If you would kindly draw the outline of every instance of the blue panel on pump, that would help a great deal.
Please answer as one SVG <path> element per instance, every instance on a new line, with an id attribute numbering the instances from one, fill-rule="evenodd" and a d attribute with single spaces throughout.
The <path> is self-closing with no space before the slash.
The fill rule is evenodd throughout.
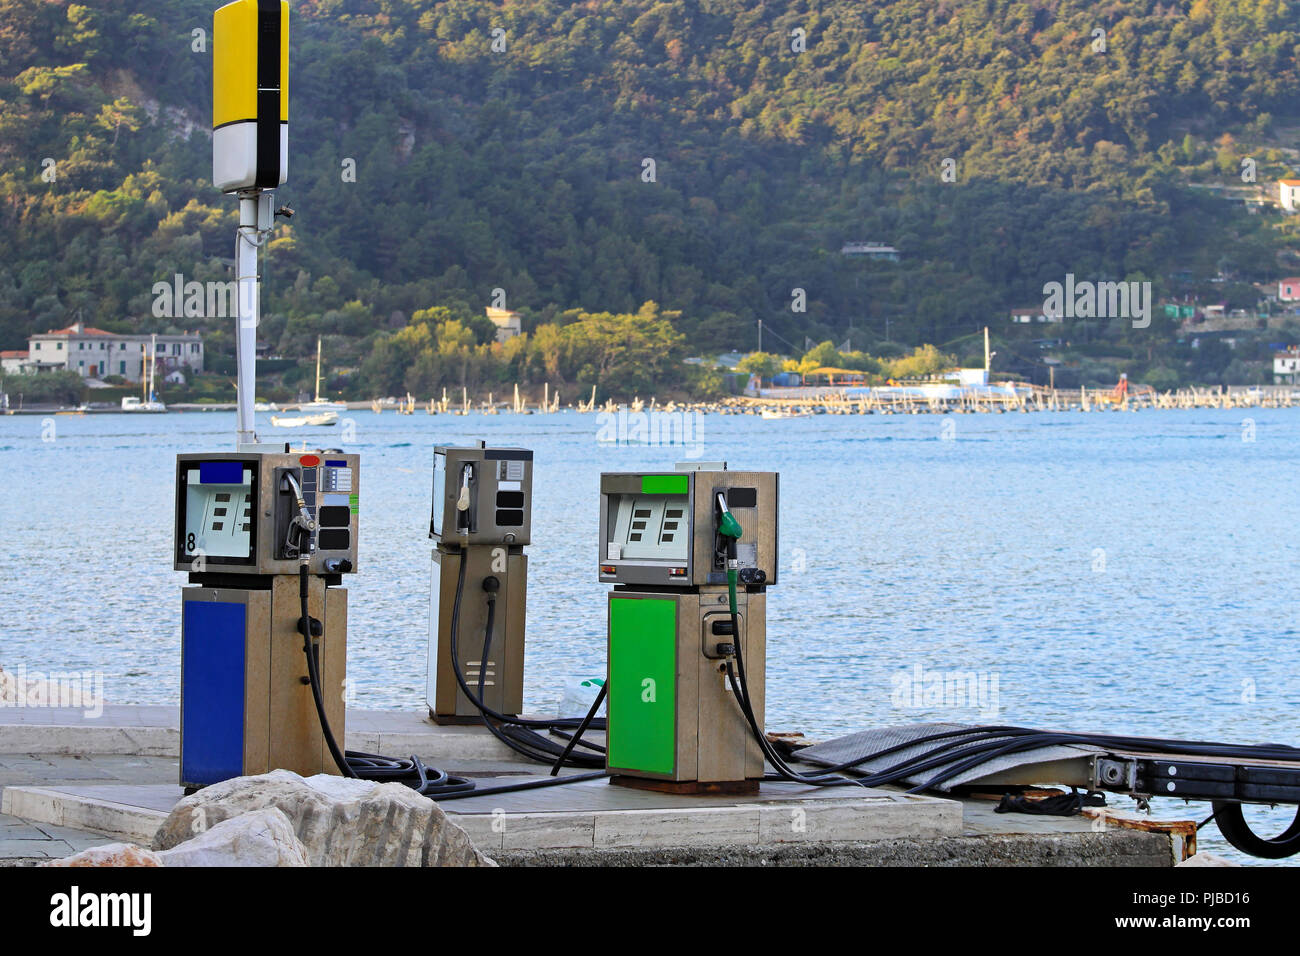
<path id="1" fill-rule="evenodd" d="M 245 677 L 245 634 L 246 606 L 241 603 L 193 600 L 184 602 L 182 665 L 182 734 L 181 779 L 187 785 L 206 785 L 241 775 L 243 771 L 243 740 Z"/>
<path id="2" fill-rule="evenodd" d="M 244 464 L 239 461 L 219 460 L 217 461 L 203 461 L 199 463 L 199 479 L 201 484 L 242 484 Z"/>

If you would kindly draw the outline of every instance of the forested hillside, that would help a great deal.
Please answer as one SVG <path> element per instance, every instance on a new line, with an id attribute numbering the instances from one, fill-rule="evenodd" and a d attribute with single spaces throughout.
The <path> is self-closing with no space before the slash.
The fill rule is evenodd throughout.
<path id="1" fill-rule="evenodd" d="M 655 354 L 674 358 L 756 346 L 757 319 L 776 337 L 763 345 L 795 354 L 809 338 L 897 355 L 898 347 L 931 343 L 962 357 L 979 325 L 1005 326 L 1008 308 L 1042 301 L 1042 284 L 1065 276 L 1153 281 L 1157 294 L 1218 294 L 1231 305 L 1254 306 L 1253 283 L 1300 271 L 1294 222 L 1274 211 L 1252 214 L 1191 185 L 1242 184 L 1243 159 L 1262 185 L 1292 173 L 1300 111 L 1300 4 L 1279 0 L 1042 0 L 822 0 L 623 0 L 479 2 L 475 0 L 303 0 L 291 4 L 290 181 L 278 197 L 298 212 L 267 250 L 263 337 L 274 354 L 307 358 L 322 333 L 333 365 L 358 368 L 348 387 L 356 395 L 517 380 L 612 385 L 600 337 L 641 329 Z M 205 329 L 216 368 L 230 365 L 228 320 L 154 318 L 152 285 L 162 279 L 227 279 L 235 204 L 210 187 L 210 56 L 211 0 L 0 1 L 0 347 L 25 348 L 25 335 L 82 319 L 106 329 L 152 331 L 171 324 Z M 1171 324 L 1160 318 L 1144 331 L 1115 320 L 1064 330 L 1129 369 L 1214 379 L 1224 368 L 1197 370 Z M 481 314 L 498 288 L 534 334 L 507 350 L 487 346 L 493 331 Z M 842 244 L 879 241 L 898 247 L 899 263 L 841 255 Z M 792 310 L 793 289 L 806 290 L 806 312 Z M 674 361 L 651 376 L 661 382 L 679 375 Z"/>

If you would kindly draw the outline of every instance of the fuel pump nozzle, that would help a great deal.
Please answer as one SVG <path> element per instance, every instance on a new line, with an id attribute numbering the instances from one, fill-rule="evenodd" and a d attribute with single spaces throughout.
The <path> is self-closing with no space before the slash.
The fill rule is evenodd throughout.
<path id="1" fill-rule="evenodd" d="M 313 551 L 314 533 L 316 529 L 316 523 L 307 508 L 301 487 L 291 472 L 286 471 L 283 477 L 294 497 L 298 513 L 290 522 L 286 538 L 286 547 L 298 550 L 300 564 L 305 566 L 309 563 Z"/>
<path id="2" fill-rule="evenodd" d="M 742 535 L 743 531 L 740 524 L 730 511 L 724 493 L 719 491 L 716 496 L 716 501 L 719 512 L 716 533 L 724 542 L 726 554 L 729 608 L 737 641 L 739 637 L 737 622 L 738 610 L 736 592 L 738 569 L 738 562 L 736 542 Z"/>
<path id="3" fill-rule="evenodd" d="M 473 465 L 467 462 L 461 469 L 461 483 L 456 503 L 457 515 L 457 529 L 459 533 L 468 535 L 471 531 L 472 517 L 470 513 L 471 501 L 470 485 L 473 478 Z"/>
<path id="4" fill-rule="evenodd" d="M 738 521 L 730 511 L 727 504 L 725 493 L 719 491 L 716 496 L 718 508 L 720 513 L 718 523 L 717 534 L 730 540 L 728 546 L 729 550 L 734 551 L 735 543 L 742 535 L 743 531 Z"/>

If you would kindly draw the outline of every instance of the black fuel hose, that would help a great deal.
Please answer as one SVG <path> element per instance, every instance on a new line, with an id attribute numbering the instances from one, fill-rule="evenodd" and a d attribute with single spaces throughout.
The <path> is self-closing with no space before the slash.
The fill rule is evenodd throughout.
<path id="1" fill-rule="evenodd" d="M 579 743 L 586 730 L 594 718 L 606 696 L 608 687 L 607 682 L 602 684 L 596 697 L 575 734 L 570 736 L 568 744 L 552 766 L 550 773 L 552 777 L 556 776 L 575 746 Z"/>
<path id="2" fill-rule="evenodd" d="M 408 759 L 394 758 L 355 751 L 341 752 L 325 714 L 318 658 L 311 636 L 311 620 L 308 607 L 308 568 L 304 562 L 299 569 L 300 629 L 304 636 L 304 652 L 307 660 L 308 674 L 316 711 L 327 746 L 341 774 L 346 777 L 405 784 L 423 795 L 435 798 L 474 791 L 474 782 L 426 765 L 414 754 Z"/>
<path id="3" fill-rule="evenodd" d="M 792 769 L 774 749 L 759 726 L 751 705 L 743 676 L 739 684 L 731 662 L 727 661 L 725 665 L 727 675 L 733 694 L 741 708 L 743 714 L 768 763 L 774 766 L 778 779 L 814 786 L 843 786 L 850 785 L 862 787 L 869 786 L 857 778 L 835 775 L 829 772 L 813 774 L 802 774 Z M 737 661 L 744 655 L 739 649 L 739 640 L 737 640 Z"/>
<path id="4" fill-rule="evenodd" d="M 532 719 L 502 714 L 486 704 L 482 697 L 482 689 L 495 619 L 495 592 L 488 590 L 488 618 L 485 629 L 483 656 L 480 665 L 478 695 L 471 689 L 461 667 L 459 650 L 460 612 L 464 591 L 468 555 L 461 552 L 450 626 L 450 652 L 454 676 L 463 694 L 479 712 L 485 727 L 511 750 L 531 760 L 550 765 L 559 758 L 563 765 L 588 768 L 603 767 L 605 763 L 603 753 L 574 753 L 575 739 L 577 744 L 595 749 L 595 745 L 582 742 L 580 732 L 564 748 L 535 732 L 533 728 L 552 730 L 582 726 L 584 722 L 594 727 L 598 723 L 584 718 Z"/>
<path id="5" fill-rule="evenodd" d="M 915 793 L 931 789 L 998 757 L 1055 745 L 1085 745 L 1115 749 L 1171 753 L 1178 756 L 1267 760 L 1300 760 L 1300 749 L 1284 745 L 1241 745 L 1118 735 L 1047 732 L 1011 726 L 974 727 L 936 733 L 888 747 L 862 757 L 824 767 L 818 774 L 802 774 L 793 770 L 775 750 L 759 726 L 750 699 L 735 596 L 735 539 L 729 539 L 727 547 L 729 598 L 735 668 L 729 660 L 725 665 L 732 692 L 765 756 L 777 772 L 764 777 L 821 786 L 852 784 L 868 787 L 892 784 L 934 768 L 939 771 L 907 792 Z M 1289 828 L 1274 838 L 1259 837 L 1246 823 L 1240 802 L 1214 802 L 1214 817 L 1226 841 L 1241 851 L 1261 858 L 1278 859 L 1300 853 L 1300 808 Z M 892 753 L 939 741 L 938 746 L 877 771 L 850 778 L 836 776 Z"/>
<path id="6" fill-rule="evenodd" d="M 1300 760 L 1300 749 L 1279 745 L 1254 746 L 1116 735 L 1056 732 L 1009 726 L 985 727 L 977 726 L 915 738 L 853 760 L 825 767 L 829 771 L 851 770 L 868 761 L 934 741 L 945 740 L 943 744 L 881 770 L 872 772 L 861 778 L 872 783 L 893 782 L 929 769 L 958 761 L 956 765 L 928 780 L 915 789 L 925 789 L 946 782 L 954 776 L 1004 754 L 1031 750 L 1053 745 L 1087 745 L 1102 748 L 1163 753 L 1186 756 L 1268 760 Z"/>
<path id="7" fill-rule="evenodd" d="M 1213 817 L 1223 837 L 1238 850 L 1253 856 L 1266 859 L 1281 859 L 1300 853 L 1300 808 L 1297 808 L 1296 817 L 1287 829 L 1276 837 L 1267 838 L 1257 835 L 1245 820 L 1242 803 L 1212 802 Z"/>
<path id="8" fill-rule="evenodd" d="M 477 695 L 470 692 L 459 666 L 458 620 L 459 612 L 459 600 L 454 607 L 452 629 L 451 652 L 455 665 L 454 669 L 462 688 L 468 699 L 478 707 L 483 725 L 494 736 L 513 751 L 533 760 L 543 762 L 548 758 L 527 740 L 513 741 L 503 729 L 494 726 L 485 705 L 481 706 L 495 618 L 495 594 L 489 591 L 487 599 L 487 615 L 482 659 L 480 663 Z M 462 559 L 459 583 L 463 583 L 464 563 Z M 541 740 L 545 740 L 528 729 L 526 733 Z"/>
<path id="9" fill-rule="evenodd" d="M 520 791 L 602 778 L 608 775 L 605 771 L 510 784 L 476 790 L 475 782 L 426 765 L 416 756 L 404 759 L 356 751 L 341 751 L 331 729 L 325 712 L 318 656 L 312 640 L 307 562 L 303 562 L 299 568 L 300 630 L 304 636 L 304 650 L 314 705 L 326 744 L 340 773 L 349 778 L 401 783 L 432 799 L 442 800 Z M 456 675 L 463 691 L 479 708 L 489 729 L 501 736 L 487 720 L 487 712 L 496 713 L 482 705 L 482 682 L 495 613 L 495 601 L 493 595 L 489 605 L 483 665 L 480 669 L 480 694 L 476 697 L 468 691 L 457 657 L 453 651 Z M 579 739 L 587 726 L 592 724 L 594 708 L 586 717 L 548 721 L 500 717 L 522 727 L 535 726 L 556 729 L 578 725 L 582 728 L 570 740 L 568 751 L 578 744 L 599 749 Z M 520 729 L 519 733 L 529 733 L 545 746 L 532 757 L 547 764 L 561 748 L 539 735 Z M 453 617 L 453 648 L 456 642 L 460 598 L 463 590 L 465 563 L 462 557 Z M 519 745 L 503 737 L 504 742 L 523 753 Z M 310 539 L 303 544 L 304 549 L 310 549 Z M 590 755 L 577 755 L 590 760 Z"/>
<path id="10" fill-rule="evenodd" d="M 347 762 L 330 730 L 324 708 L 317 652 L 312 640 L 311 619 L 308 606 L 309 602 L 308 567 L 305 561 L 299 568 L 299 589 L 300 611 L 299 629 L 304 638 L 304 652 L 307 663 L 310 685 L 316 710 L 328 748 L 333 758 L 344 776 L 352 777 L 356 776 Z"/>
<path id="11" fill-rule="evenodd" d="M 1108 749 L 1226 759 L 1300 761 L 1300 749 L 1285 745 L 1245 745 L 1117 735 L 1042 731 L 1011 726 L 966 728 L 929 735 L 889 747 L 866 756 L 827 767 L 826 772 L 851 770 L 867 761 L 931 742 L 945 741 L 939 745 L 883 769 L 858 777 L 868 787 L 898 783 L 930 769 L 943 768 L 908 791 L 914 793 L 933 789 L 1000 756 L 1060 745 L 1082 745 Z M 1246 822 L 1241 802 L 1213 801 L 1213 817 L 1226 841 L 1242 852 L 1259 858 L 1280 859 L 1300 853 L 1300 808 L 1291 824 L 1280 834 L 1271 838 L 1258 836 Z"/>
<path id="12" fill-rule="evenodd" d="M 484 724 L 506 744 L 513 747 L 512 740 L 526 749 L 539 752 L 538 760 L 545 763 L 556 754 L 556 767 L 568 765 L 594 767 L 603 767 L 605 748 L 581 739 L 594 715 L 594 710 L 584 717 L 576 734 L 567 735 L 556 728 L 552 732 L 570 741 L 562 750 L 558 745 L 528 728 L 515 726 L 509 721 L 503 722 L 498 735 L 486 714 L 481 713 Z M 484 682 L 490 658 L 495 618 L 496 593 L 500 583 L 494 576 L 484 580 L 484 589 L 487 593 L 487 616 L 477 691 L 471 702 L 482 703 L 484 699 Z M 593 754 L 581 754 L 570 763 L 568 757 L 576 745 L 597 752 Z M 603 694 L 603 686 L 594 706 L 597 710 Z M 452 647 L 459 645 L 456 639 Z"/>
<path id="13" fill-rule="evenodd" d="M 446 795 L 436 795 L 432 798 L 439 802 L 467 798 L 524 791 L 562 785 L 602 779 L 609 776 L 608 771 L 602 771 L 583 773 L 560 777 L 548 777 L 515 783 L 483 788 L 470 792 L 451 793 Z"/>
<path id="14" fill-rule="evenodd" d="M 729 659 L 724 665 L 733 694 L 764 756 L 782 778 L 789 781 L 814 786 L 868 786 L 856 778 L 838 775 L 832 770 L 809 774 L 800 773 L 789 766 L 767 739 L 753 711 L 744 663 L 743 643 L 736 601 L 736 540 L 729 537 L 727 542 L 729 609 L 732 632 L 732 644 L 735 669 Z"/>

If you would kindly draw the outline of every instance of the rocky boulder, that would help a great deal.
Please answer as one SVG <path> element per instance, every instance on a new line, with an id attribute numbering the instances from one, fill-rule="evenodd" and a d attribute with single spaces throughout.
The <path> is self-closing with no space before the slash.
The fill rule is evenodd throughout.
<path id="1" fill-rule="evenodd" d="M 282 769 L 262 775 L 238 778 L 215 784 L 179 801 L 154 838 L 154 849 L 171 850 L 226 821 L 247 813 L 277 808 L 287 819 L 313 866 L 494 866 L 494 862 L 477 850 L 463 829 L 451 821 L 435 802 L 398 783 L 381 783 L 322 774 L 306 778 Z"/>
<path id="2" fill-rule="evenodd" d="M 69 857 L 39 864 L 44 867 L 159 867 L 164 865 L 159 855 L 133 844 L 119 843 L 112 843 L 86 849 Z"/>
<path id="3" fill-rule="evenodd" d="M 166 867 L 235 866 L 274 867 L 305 867 L 311 865 L 306 849 L 296 836 L 289 820 L 278 808 L 271 807 L 235 816 L 217 823 L 193 838 L 156 854 Z"/>

